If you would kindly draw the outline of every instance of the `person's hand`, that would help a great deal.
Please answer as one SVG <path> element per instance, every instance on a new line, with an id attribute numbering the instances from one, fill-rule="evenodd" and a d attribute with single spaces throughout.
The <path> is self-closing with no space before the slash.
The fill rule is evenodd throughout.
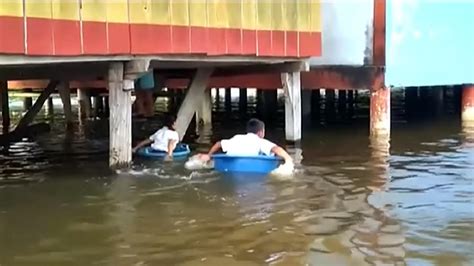
<path id="1" fill-rule="evenodd" d="M 284 164 L 285 166 L 290 168 L 294 168 L 294 164 L 293 159 L 289 158 L 290 159 L 285 160 Z"/>
<path id="2" fill-rule="evenodd" d="M 198 157 L 199 159 L 205 162 L 207 162 L 211 160 L 211 157 L 207 154 L 199 154 Z"/>

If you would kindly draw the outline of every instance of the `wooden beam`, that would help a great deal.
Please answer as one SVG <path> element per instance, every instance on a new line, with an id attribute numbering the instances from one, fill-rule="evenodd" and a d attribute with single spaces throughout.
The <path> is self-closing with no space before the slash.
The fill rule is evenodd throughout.
<path id="1" fill-rule="evenodd" d="M 53 79 L 70 80 L 93 80 L 105 78 L 107 71 L 107 63 L 97 63 L 89 62 L 91 63 L 61 64 L 54 64 L 38 65 L 34 66 L 28 65 L 2 67 L 0 73 L 0 79 L 11 80 L 24 80 L 45 79 L 49 80 Z"/>
<path id="2" fill-rule="evenodd" d="M 210 77 L 212 73 L 213 69 L 207 68 L 199 68 L 196 72 L 189 85 L 187 93 L 183 102 L 182 103 L 178 113 L 176 124 L 177 131 L 181 140 L 182 140 L 191 121 L 194 115 L 204 96 L 207 85 Z"/>
<path id="3" fill-rule="evenodd" d="M 301 72 L 305 72 L 310 70 L 310 64 L 306 61 L 301 61 L 297 62 L 292 62 L 272 64 L 261 64 L 242 66 L 227 67 L 219 68 L 214 72 L 213 76 L 219 77 L 226 76 L 232 76 L 250 74 L 254 74 L 277 73 L 275 74 L 284 73 Z"/>
<path id="4" fill-rule="evenodd" d="M 9 133 L 10 123 L 10 113 L 9 109 L 8 90 L 8 85 L 7 81 L 0 81 L 0 94 L 1 102 L 0 100 L 2 111 L 2 118 L 3 134 L 5 134 Z"/>
<path id="5" fill-rule="evenodd" d="M 110 137 L 109 158 L 109 166 L 114 169 L 129 166 L 132 159 L 132 133 L 131 108 L 132 104 L 131 99 L 131 91 L 124 89 L 127 80 L 124 80 L 124 64 L 119 62 L 115 62 L 110 64 L 108 75 L 109 104 L 110 106 L 109 133 Z"/>
<path id="6" fill-rule="evenodd" d="M 28 111 L 22 118 L 15 129 L 15 131 L 20 130 L 23 128 L 27 127 L 34 119 L 37 114 L 41 109 L 44 103 L 55 90 L 57 86 L 59 82 L 60 81 L 52 80 L 39 96 L 33 105 Z"/>
<path id="7" fill-rule="evenodd" d="M 302 118 L 301 111 L 301 78 L 300 72 L 295 72 L 293 73 L 286 73 L 281 75 L 285 96 L 285 128 L 286 140 L 295 142 L 301 140 L 301 122 Z"/>
<path id="8" fill-rule="evenodd" d="M 56 88 L 58 81 L 50 81 L 46 88 L 44 89 L 38 97 L 35 103 L 30 107 L 28 111 L 22 118 L 18 124 L 15 129 L 15 131 L 25 128 L 33 121 L 37 114 L 41 109 L 44 104 L 49 98 Z"/>

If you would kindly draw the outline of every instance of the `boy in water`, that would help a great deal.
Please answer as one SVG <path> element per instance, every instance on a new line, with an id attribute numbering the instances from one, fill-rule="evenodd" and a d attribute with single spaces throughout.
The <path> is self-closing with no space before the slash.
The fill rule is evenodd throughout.
<path id="1" fill-rule="evenodd" d="M 151 148 L 154 150 L 166 152 L 169 159 L 173 157 L 173 152 L 176 146 L 179 141 L 179 136 L 175 128 L 176 119 L 173 115 L 168 115 L 165 120 L 165 125 L 148 138 L 149 139 L 144 140 L 132 149 L 133 154 L 140 148 L 151 144 Z"/>
<path id="2" fill-rule="evenodd" d="M 212 155 L 220 150 L 231 156 L 256 156 L 261 154 L 268 155 L 274 154 L 284 159 L 286 165 L 293 165 L 293 160 L 285 150 L 279 146 L 265 139 L 265 123 L 255 118 L 249 120 L 247 123 L 247 134 L 239 134 L 229 139 L 226 139 L 219 141 L 213 145 L 207 154 L 201 154 L 200 159 L 206 162 L 210 160 Z"/>

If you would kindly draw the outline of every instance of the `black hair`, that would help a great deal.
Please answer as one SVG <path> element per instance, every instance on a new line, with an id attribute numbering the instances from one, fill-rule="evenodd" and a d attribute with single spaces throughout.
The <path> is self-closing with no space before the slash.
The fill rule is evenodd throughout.
<path id="1" fill-rule="evenodd" d="M 176 117 L 173 115 L 167 115 L 165 118 L 164 123 L 165 121 L 164 126 L 168 127 L 170 129 L 174 129 L 174 127 L 173 126 L 176 121 Z"/>
<path id="2" fill-rule="evenodd" d="M 246 130 L 247 128 L 247 133 L 253 133 L 255 134 L 265 129 L 265 125 L 264 122 L 258 119 L 254 118 L 251 118 L 247 123 Z"/>

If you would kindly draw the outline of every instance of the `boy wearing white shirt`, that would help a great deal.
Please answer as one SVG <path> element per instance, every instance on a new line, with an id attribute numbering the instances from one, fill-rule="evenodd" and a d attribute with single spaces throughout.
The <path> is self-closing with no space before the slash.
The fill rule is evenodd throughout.
<path id="1" fill-rule="evenodd" d="M 265 139 L 264 140 L 265 132 L 265 126 L 263 122 L 257 119 L 250 119 L 247 124 L 247 134 L 239 134 L 229 139 L 222 140 L 214 144 L 207 154 L 200 155 L 201 160 L 205 161 L 209 161 L 212 155 L 220 150 L 231 156 L 257 156 L 262 154 L 267 155 L 275 154 L 285 160 L 285 164 L 293 164 L 292 158 L 289 155 L 283 148 Z"/>
<path id="2" fill-rule="evenodd" d="M 140 148 L 145 146 L 150 145 L 153 150 L 166 152 L 168 157 L 172 159 L 174 149 L 179 141 L 179 136 L 175 129 L 175 124 L 176 120 L 174 116 L 168 116 L 166 119 L 165 124 L 162 128 L 157 131 L 147 139 L 142 141 L 136 146 L 132 150 L 133 154 Z"/>

